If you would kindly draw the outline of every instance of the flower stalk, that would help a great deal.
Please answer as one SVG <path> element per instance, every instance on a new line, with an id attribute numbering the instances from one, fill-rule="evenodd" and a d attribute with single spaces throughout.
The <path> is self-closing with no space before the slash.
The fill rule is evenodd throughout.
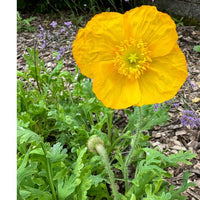
<path id="1" fill-rule="evenodd" d="M 40 92 L 40 95 L 42 93 L 39 82 L 38 77 L 37 67 L 36 54 L 36 48 L 37 42 L 34 42 L 34 60 L 35 74 L 35 78 L 39 92 Z"/>
<path id="2" fill-rule="evenodd" d="M 129 188 L 128 179 L 128 167 L 131 161 L 133 153 L 135 150 L 138 143 L 140 133 L 141 119 L 141 107 L 138 107 L 139 111 L 139 114 L 137 126 L 135 137 L 131 139 L 131 148 L 125 160 L 124 167 L 124 171 L 123 175 L 124 173 L 125 187 L 125 192 L 128 192 Z"/>
<path id="3" fill-rule="evenodd" d="M 52 192 L 53 199 L 56 200 L 57 200 L 56 192 L 54 187 L 52 175 L 52 171 L 50 161 L 48 157 L 47 159 L 47 153 L 46 149 L 43 142 L 42 144 L 41 142 L 41 146 L 43 150 L 45 158 L 46 158 L 47 173 L 47 175 L 49 182 L 50 187 Z"/>
<path id="4" fill-rule="evenodd" d="M 113 143 L 112 139 L 113 141 L 112 136 L 112 124 L 113 114 L 114 114 L 113 110 L 109 110 L 107 116 L 108 114 L 107 122 L 108 136 L 109 141 L 111 146 L 112 146 L 112 141 Z"/>
<path id="5" fill-rule="evenodd" d="M 115 182 L 114 174 L 112 170 L 110 165 L 108 156 L 105 148 L 104 145 L 103 141 L 97 136 L 94 136 L 90 138 L 88 142 L 88 147 L 91 152 L 95 152 L 99 154 L 105 167 L 106 172 L 107 172 L 110 182 L 113 195 L 114 200 L 119 200 L 118 195 L 118 193 L 116 189 Z"/>

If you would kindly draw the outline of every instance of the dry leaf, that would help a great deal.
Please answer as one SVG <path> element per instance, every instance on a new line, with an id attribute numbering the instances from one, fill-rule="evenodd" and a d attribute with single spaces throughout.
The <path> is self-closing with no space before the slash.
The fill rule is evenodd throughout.
<path id="1" fill-rule="evenodd" d="M 200 100 L 200 98 L 198 97 L 194 97 L 196 98 L 192 99 L 193 104 L 194 103 L 198 103 Z"/>

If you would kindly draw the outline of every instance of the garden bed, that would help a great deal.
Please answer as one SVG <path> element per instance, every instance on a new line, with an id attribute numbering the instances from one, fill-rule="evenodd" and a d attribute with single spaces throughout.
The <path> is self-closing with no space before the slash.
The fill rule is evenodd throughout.
<path id="1" fill-rule="evenodd" d="M 191 174 L 189 180 L 194 182 L 197 186 L 194 188 L 189 188 L 186 192 L 186 194 L 190 200 L 200 200 L 200 131 L 199 127 L 193 129 L 189 127 L 185 127 L 180 120 L 180 116 L 185 107 L 200 113 L 200 53 L 198 53 L 193 50 L 194 46 L 200 44 L 200 31 L 194 26 L 178 26 L 177 29 L 179 37 L 179 44 L 186 57 L 189 74 L 188 78 L 176 96 L 173 104 L 170 109 L 169 114 L 171 118 L 168 123 L 163 126 L 156 126 L 151 130 L 149 131 L 151 136 L 150 142 L 153 147 L 158 147 L 160 151 L 168 150 L 168 153 L 176 153 L 180 150 L 190 150 L 198 156 L 192 160 L 192 165 L 189 166 L 182 163 L 178 168 L 169 168 L 169 172 L 173 174 L 173 178 L 169 179 L 169 182 L 174 184 L 178 187 L 182 182 L 183 173 L 188 169 Z M 23 57 L 26 53 L 26 47 L 34 47 L 36 40 L 36 35 L 39 33 L 38 28 L 39 24 L 44 28 L 49 27 L 49 25 L 52 21 L 56 21 L 58 25 L 63 25 L 65 21 L 70 21 L 70 17 L 67 13 L 64 18 L 47 15 L 36 15 L 37 19 L 30 23 L 32 26 L 37 28 L 37 31 L 33 32 L 24 31 L 17 34 L 17 69 L 23 71 L 26 67 L 26 63 Z M 76 34 L 71 34 L 70 38 L 65 38 L 69 41 L 67 44 L 69 48 L 66 48 L 64 56 L 64 66 L 63 70 L 74 71 L 75 62 L 72 56 L 71 46 Z M 56 64 L 52 54 L 54 50 L 51 46 L 46 46 L 45 49 L 39 51 L 40 58 L 45 59 L 46 67 L 52 70 L 54 69 Z M 119 109 L 115 114 L 120 117 L 116 122 L 117 126 L 124 127 L 127 122 L 127 118 L 123 111 Z M 69 31 L 77 33 L 78 27 L 74 27 Z M 37 40 L 38 47 L 41 47 L 41 41 Z M 27 18 L 31 16 L 25 15 L 24 18 Z M 59 46 L 63 46 L 62 40 Z"/>

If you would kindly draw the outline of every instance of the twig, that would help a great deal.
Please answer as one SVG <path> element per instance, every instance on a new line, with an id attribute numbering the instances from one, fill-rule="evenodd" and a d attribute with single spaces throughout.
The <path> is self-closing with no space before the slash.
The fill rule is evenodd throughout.
<path id="1" fill-rule="evenodd" d="M 198 200 L 200 200 L 200 199 L 199 195 L 196 194 L 189 189 L 186 191 L 186 192 L 197 199 Z"/>

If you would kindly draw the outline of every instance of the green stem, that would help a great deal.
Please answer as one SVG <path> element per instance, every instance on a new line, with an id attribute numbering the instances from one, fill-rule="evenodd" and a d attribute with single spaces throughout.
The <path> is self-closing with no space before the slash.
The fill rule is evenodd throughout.
<path id="1" fill-rule="evenodd" d="M 41 143 L 42 148 L 45 156 L 46 157 L 47 171 L 47 175 L 49 182 L 52 193 L 53 199 L 56 200 L 57 200 L 57 198 L 53 182 L 52 173 L 52 172 L 50 161 L 48 157 L 47 159 L 47 153 L 46 149 L 44 145 L 44 143 Z"/>
<path id="2" fill-rule="evenodd" d="M 35 73 L 35 79 L 38 87 L 38 91 L 39 89 L 40 95 L 42 93 L 40 87 L 39 81 L 38 78 L 37 66 L 36 53 L 36 48 L 37 42 L 34 42 L 34 59 Z"/>
<path id="3" fill-rule="evenodd" d="M 71 101 L 72 105 L 74 104 L 71 93 L 70 89 L 68 85 L 69 84 L 66 84 L 69 95 L 69 97 Z"/>
<path id="4" fill-rule="evenodd" d="M 121 139 L 125 138 L 125 136 L 127 136 L 131 134 L 131 132 L 128 132 L 124 134 L 122 134 L 123 132 L 123 130 L 120 136 L 117 138 L 115 140 L 112 145 L 112 148 L 114 148 L 116 144 L 119 144 L 120 140 L 123 140 Z"/>
<path id="5" fill-rule="evenodd" d="M 118 200 L 118 193 L 115 186 L 115 180 L 113 170 L 112 172 L 108 157 L 107 153 L 103 145 L 101 144 L 99 144 L 95 146 L 96 150 L 101 157 L 105 167 L 107 173 L 109 177 L 110 182 L 113 195 L 114 199 L 114 200 Z"/>
<path id="6" fill-rule="evenodd" d="M 114 114 L 113 110 L 109 110 L 107 116 L 108 114 L 107 122 L 108 136 L 109 142 L 110 140 L 110 145 L 112 145 L 112 131 L 111 133 L 112 128 L 112 124 L 113 114 Z"/>
<path id="7" fill-rule="evenodd" d="M 90 125 L 94 125 L 92 126 L 96 125 L 94 124 L 94 120 L 92 114 L 91 110 L 90 112 L 89 110 L 89 115 Z"/>
<path id="8" fill-rule="evenodd" d="M 137 126 L 135 137 L 131 139 L 131 149 L 129 153 L 126 158 L 124 165 L 124 174 L 125 186 L 125 190 L 127 193 L 129 189 L 128 178 L 128 167 L 131 161 L 133 152 L 135 151 L 136 146 L 137 146 L 140 133 L 141 119 L 141 107 L 138 107 L 139 113 L 138 121 Z"/>

